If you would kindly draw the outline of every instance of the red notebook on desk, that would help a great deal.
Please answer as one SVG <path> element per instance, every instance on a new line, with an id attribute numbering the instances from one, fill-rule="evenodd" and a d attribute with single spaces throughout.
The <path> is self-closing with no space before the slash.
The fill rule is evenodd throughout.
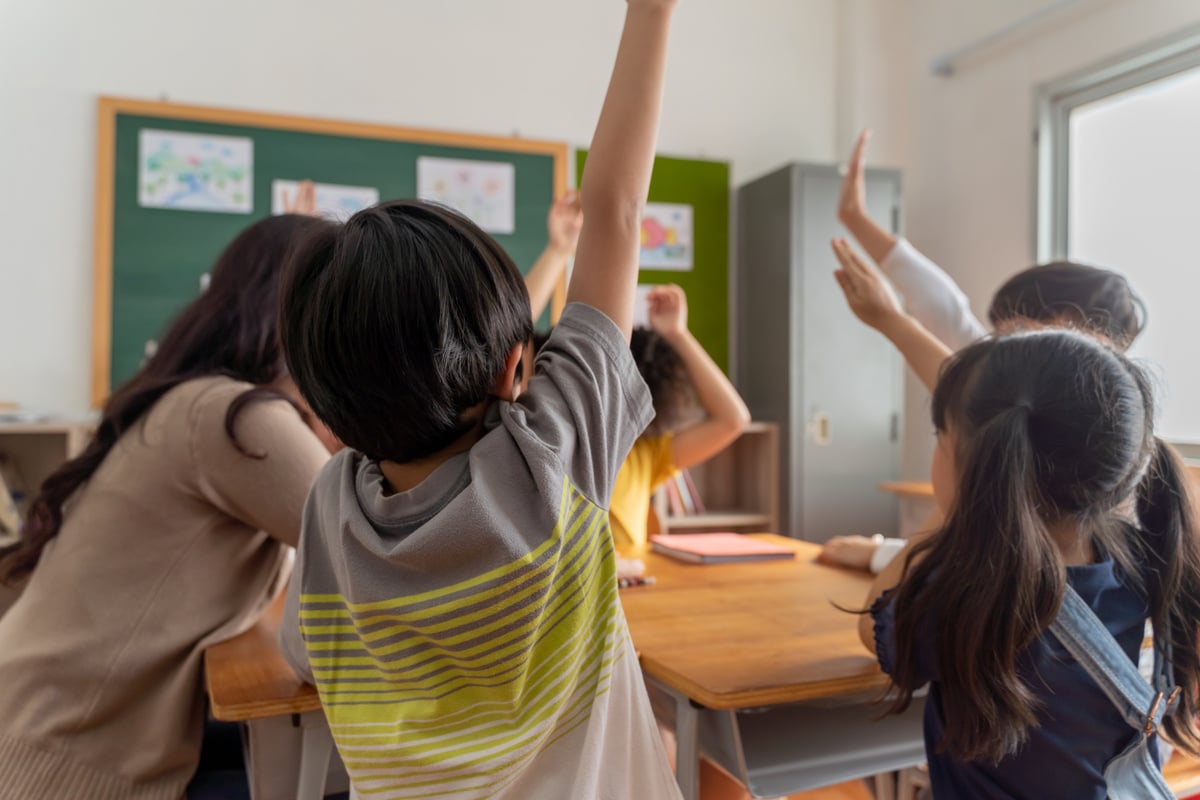
<path id="1" fill-rule="evenodd" d="M 734 533 L 713 533 L 709 534 L 665 535 L 651 537 L 651 549 L 655 552 L 685 562 L 702 564 L 728 563 L 793 559 L 796 553 L 791 549 Z"/>

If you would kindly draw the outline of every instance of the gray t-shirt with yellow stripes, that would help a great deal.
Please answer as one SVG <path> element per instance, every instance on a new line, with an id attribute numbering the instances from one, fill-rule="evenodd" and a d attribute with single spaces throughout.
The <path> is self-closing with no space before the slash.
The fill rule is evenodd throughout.
<path id="1" fill-rule="evenodd" d="M 318 478 L 308 501 L 282 637 L 285 652 L 295 668 L 316 684 L 338 748 L 359 796 L 390 800 L 499 798 L 561 800 L 673 799 L 679 796 L 658 736 L 617 594 L 614 556 L 607 507 L 616 471 L 653 414 L 648 391 L 617 328 L 605 315 L 585 305 L 571 304 L 540 355 L 528 391 L 513 403 L 497 403 L 488 415 L 488 432 L 469 452 L 450 459 L 413 490 L 389 495 L 378 465 L 349 450 L 336 456 Z"/>

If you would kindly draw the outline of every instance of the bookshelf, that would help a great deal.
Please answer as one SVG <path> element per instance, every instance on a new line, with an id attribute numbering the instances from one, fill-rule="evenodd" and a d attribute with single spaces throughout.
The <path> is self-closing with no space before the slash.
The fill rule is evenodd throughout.
<path id="1" fill-rule="evenodd" d="M 653 501 L 664 533 L 748 532 L 779 532 L 779 472 L 779 429 L 775 423 L 754 422 L 750 424 L 739 438 L 727 448 L 702 464 L 691 467 L 688 471 L 707 509 L 707 514 L 670 515 L 665 491 L 659 489 Z"/>
<path id="2" fill-rule="evenodd" d="M 0 454 L 17 476 L 26 501 L 21 505 L 22 511 L 46 478 L 63 463 L 81 452 L 86 445 L 92 429 L 89 423 L 62 421 L 47 421 L 43 422 L 0 422 Z"/>

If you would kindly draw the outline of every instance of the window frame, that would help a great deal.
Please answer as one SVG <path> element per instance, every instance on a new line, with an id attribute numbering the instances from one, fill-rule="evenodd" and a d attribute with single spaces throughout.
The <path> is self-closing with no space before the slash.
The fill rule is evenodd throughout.
<path id="1" fill-rule="evenodd" d="M 1035 253 L 1039 263 L 1068 258 L 1070 170 L 1070 115 L 1078 107 L 1200 67 L 1200 23 L 1171 35 L 1040 86 L 1036 93 L 1035 169 L 1036 185 Z M 1200 444 L 1175 443 L 1176 447 L 1186 458 L 1200 460 Z"/>
<path id="2" fill-rule="evenodd" d="M 1036 133 L 1036 254 L 1039 262 L 1066 259 L 1069 240 L 1070 114 L 1078 107 L 1200 67 L 1200 23 L 1173 35 L 1040 86 L 1036 94 L 1038 127 Z"/>

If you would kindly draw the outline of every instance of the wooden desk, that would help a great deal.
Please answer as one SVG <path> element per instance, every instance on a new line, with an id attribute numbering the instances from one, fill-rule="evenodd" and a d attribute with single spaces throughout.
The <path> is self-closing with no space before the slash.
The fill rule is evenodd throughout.
<path id="1" fill-rule="evenodd" d="M 888 685 L 875 660 L 858 641 L 856 617 L 835 607 L 861 608 L 873 578 L 866 573 L 832 568 L 813 562 L 821 547 L 777 536 L 755 536 L 796 550 L 794 561 L 702 566 L 683 564 L 644 550 L 622 553 L 646 561 L 647 573 L 657 578 L 655 586 L 622 591 L 622 602 L 644 671 L 710 709 L 736 709 L 882 691 Z"/>
<path id="2" fill-rule="evenodd" d="M 277 640 L 284 603 L 282 594 L 251 629 L 232 639 L 209 648 L 205 654 L 205 672 L 212 713 L 217 720 L 239 722 L 282 715 L 299 714 L 322 709 L 316 688 L 299 678 L 285 660 L 277 645 Z"/>
<path id="3" fill-rule="evenodd" d="M 904 716 L 876 721 L 881 709 L 873 704 L 889 684 L 858 638 L 856 617 L 835 607 L 861 608 L 873 578 L 867 574 L 816 564 L 819 546 L 767 534 L 756 536 L 797 551 L 793 561 L 703 566 L 683 564 L 643 549 L 622 551 L 623 556 L 643 559 L 656 584 L 622 591 L 622 602 L 641 664 L 652 692 L 665 692 L 673 700 L 677 747 L 677 775 L 686 800 L 697 797 L 699 754 L 708 756 L 749 786 L 757 796 L 781 795 L 918 763 L 925 757 L 920 717 L 924 703 L 918 700 Z"/>
<path id="4" fill-rule="evenodd" d="M 325 792 L 329 767 L 334 755 L 334 746 L 316 688 L 300 679 L 285 660 L 277 642 L 284 603 L 282 594 L 253 627 L 233 639 L 211 646 L 205 653 L 205 676 L 212 714 L 218 720 L 243 724 L 245 758 L 252 800 L 274 800 L 285 797 L 301 800 L 320 800 Z"/>

